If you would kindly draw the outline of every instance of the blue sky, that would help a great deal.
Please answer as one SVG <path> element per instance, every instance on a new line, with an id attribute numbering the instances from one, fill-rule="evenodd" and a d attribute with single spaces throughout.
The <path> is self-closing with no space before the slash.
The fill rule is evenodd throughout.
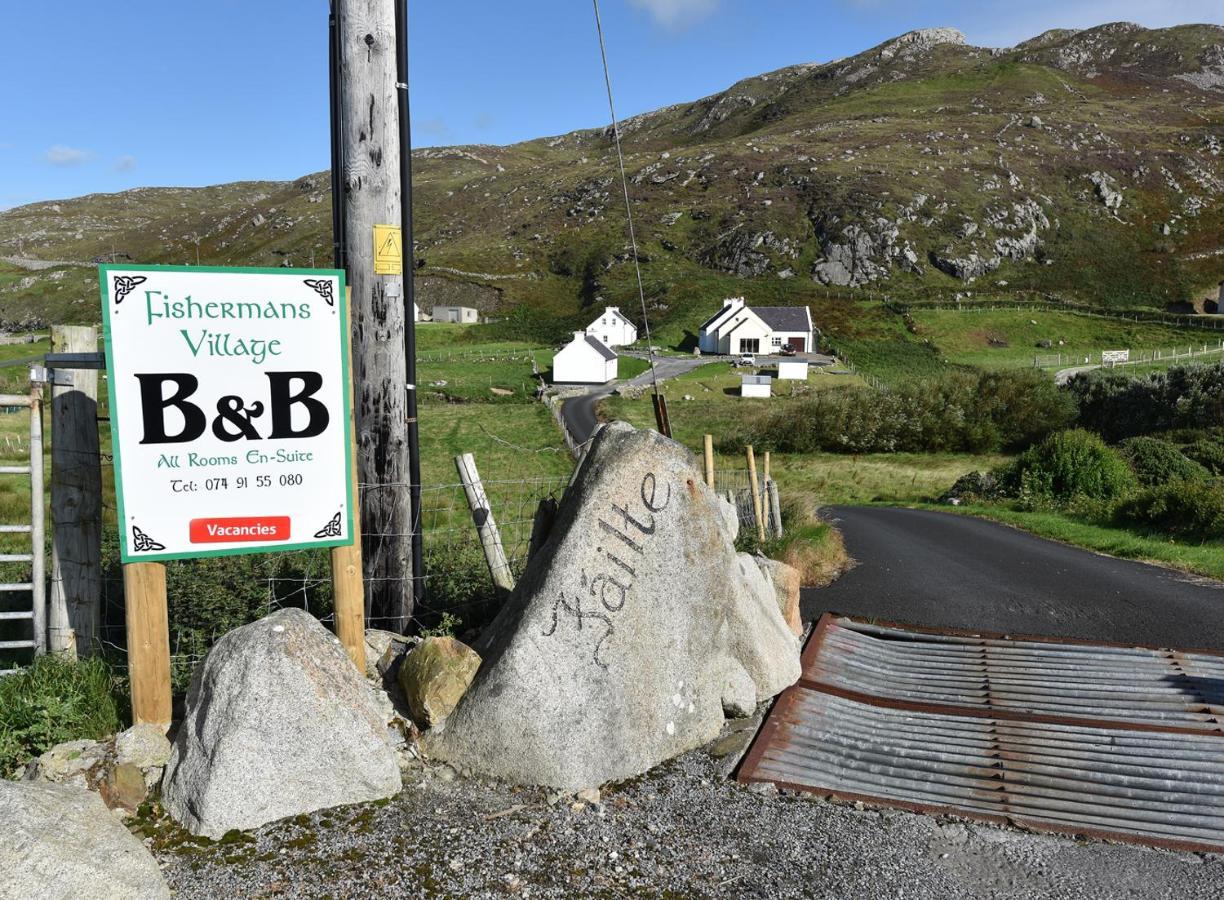
<path id="1" fill-rule="evenodd" d="M 0 128 L 0 209 L 39 200 L 152 185 L 197 185 L 249 179 L 288 179 L 327 167 L 326 0 L 201 0 L 195 2 L 63 0 L 57 5 L 6 3 L 0 73 L 4 99 Z M 755 0 L 601 0 L 621 116 L 708 95 L 741 78 L 800 62 L 821 62 L 852 54 L 915 27 L 958 26 L 976 44 L 1005 47 L 1052 27 L 1081 27 L 1124 19 L 1155 27 L 1188 22 L 1224 23 L 1223 0 Z M 607 123 L 590 0 L 410 0 L 415 144 L 505 143 Z"/>

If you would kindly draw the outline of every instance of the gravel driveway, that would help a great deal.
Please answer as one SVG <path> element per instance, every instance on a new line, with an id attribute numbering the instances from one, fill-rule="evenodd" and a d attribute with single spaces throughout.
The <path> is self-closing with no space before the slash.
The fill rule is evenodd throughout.
<path id="1" fill-rule="evenodd" d="M 404 792 L 390 802 L 333 810 L 266 827 L 249 839 L 202 846 L 165 834 L 153 841 L 176 898 L 281 897 L 618 897 L 1057 898 L 1219 898 L 1224 879 L 1224 857 L 1183 854 L 1027 833 L 1000 827 L 834 803 L 804 795 L 743 787 L 722 776 L 726 763 L 699 749 L 632 782 L 605 790 L 599 805 L 588 805 L 538 789 L 517 789 L 491 781 L 462 779 L 447 767 L 425 767 L 410 773 Z M 746 732 L 723 739 L 739 744 Z"/>

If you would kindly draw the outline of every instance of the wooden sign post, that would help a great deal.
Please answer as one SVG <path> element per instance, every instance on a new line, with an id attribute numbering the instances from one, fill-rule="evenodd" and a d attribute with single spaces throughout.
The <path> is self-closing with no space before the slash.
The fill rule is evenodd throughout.
<path id="1" fill-rule="evenodd" d="M 165 565 L 158 563 L 130 563 L 124 565 L 125 613 L 133 724 L 149 723 L 168 729 L 172 719 L 171 675 Z"/>

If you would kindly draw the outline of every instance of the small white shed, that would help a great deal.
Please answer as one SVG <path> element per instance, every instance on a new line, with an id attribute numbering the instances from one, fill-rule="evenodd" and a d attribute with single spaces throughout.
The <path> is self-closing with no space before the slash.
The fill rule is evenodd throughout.
<path id="1" fill-rule="evenodd" d="M 553 361 L 553 382 L 565 384 L 604 384 L 616 379 L 618 372 L 618 355 L 594 337 L 583 332 L 574 332 L 574 340 L 556 354 Z"/>
<path id="2" fill-rule="evenodd" d="M 778 367 L 778 380 L 793 380 L 806 381 L 809 373 L 808 362 L 804 360 L 788 360 L 779 362 Z"/>
<path id="3" fill-rule="evenodd" d="M 469 324 L 479 322 L 479 312 L 473 308 L 458 306 L 434 306 L 432 310 L 432 317 L 435 322 L 460 323 Z"/>
<path id="4" fill-rule="evenodd" d="M 771 376 L 755 375 L 744 375 L 741 379 L 741 396 L 747 398 L 770 398 L 772 381 Z"/>

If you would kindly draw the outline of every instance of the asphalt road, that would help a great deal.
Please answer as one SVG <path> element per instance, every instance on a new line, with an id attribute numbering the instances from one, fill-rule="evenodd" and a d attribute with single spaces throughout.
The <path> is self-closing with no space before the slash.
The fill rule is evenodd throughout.
<path id="1" fill-rule="evenodd" d="M 599 401 L 608 396 L 614 389 L 622 387 L 646 387 L 652 385 L 652 374 L 649 370 L 644 373 L 628 380 L 594 388 L 585 395 L 569 399 L 563 403 L 561 413 L 571 433 L 579 443 L 588 440 L 597 423 L 596 410 Z M 729 358 L 689 357 L 656 357 L 655 372 L 660 382 L 676 377 L 704 365 L 726 365 Z M 834 358 L 821 354 L 810 354 L 800 357 L 818 366 L 830 366 L 835 362 Z M 766 367 L 788 358 L 761 355 L 757 357 L 759 366 Z M 749 373 L 753 370 L 744 370 Z"/>
<path id="2" fill-rule="evenodd" d="M 648 371 L 631 379 L 594 388 L 587 394 L 567 400 L 562 405 L 561 413 L 571 434 L 580 444 L 589 439 L 597 424 L 596 411 L 598 403 L 615 389 L 621 387 L 643 387 L 652 384 L 652 372 Z M 709 360 L 699 357 L 656 357 L 655 370 L 660 381 L 686 373 L 704 364 L 711 364 Z"/>
<path id="3" fill-rule="evenodd" d="M 857 566 L 828 588 L 803 591 L 804 619 L 829 611 L 922 625 L 1177 647 L 1224 649 L 1224 584 L 1138 563 L 1113 559 L 1041 539 L 995 523 L 954 514 L 905 509 L 832 507 L 825 513 L 841 530 Z"/>

